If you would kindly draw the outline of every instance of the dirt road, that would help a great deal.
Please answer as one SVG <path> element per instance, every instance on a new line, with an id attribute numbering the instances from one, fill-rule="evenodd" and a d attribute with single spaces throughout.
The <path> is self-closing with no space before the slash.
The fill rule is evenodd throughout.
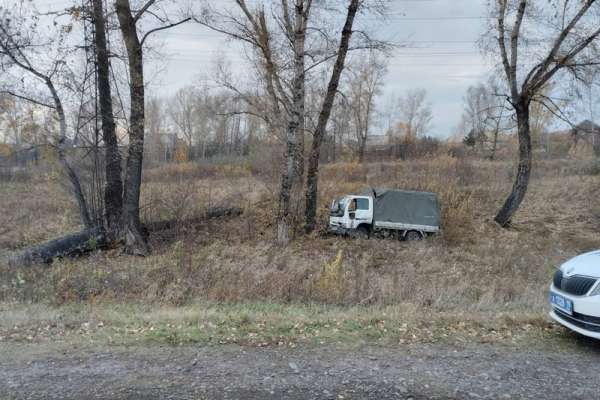
<path id="1" fill-rule="evenodd" d="M 465 347 L 429 345 L 418 345 L 381 348 L 336 349 L 328 347 L 295 349 L 283 348 L 252 348 L 232 346 L 208 347 L 146 347 L 86 350 L 77 349 L 47 350 L 42 345 L 0 344 L 0 398 L 5 399 L 412 399 L 597 399 L 600 395 L 600 343 L 584 342 L 574 350 L 517 350 L 502 346 L 474 345 Z"/>

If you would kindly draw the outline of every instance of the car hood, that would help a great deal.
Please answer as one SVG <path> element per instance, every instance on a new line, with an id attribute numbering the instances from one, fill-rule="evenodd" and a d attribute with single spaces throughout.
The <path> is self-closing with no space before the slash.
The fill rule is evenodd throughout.
<path id="1" fill-rule="evenodd" d="M 600 250 L 585 253 L 575 257 L 562 264 L 560 268 L 563 272 L 564 276 L 580 275 L 600 278 Z"/>

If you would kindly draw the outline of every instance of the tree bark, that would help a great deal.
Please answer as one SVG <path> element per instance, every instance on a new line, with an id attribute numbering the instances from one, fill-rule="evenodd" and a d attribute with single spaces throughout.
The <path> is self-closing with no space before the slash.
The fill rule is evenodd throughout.
<path id="1" fill-rule="evenodd" d="M 362 136 L 359 142 L 358 157 L 358 161 L 359 163 L 363 163 L 364 161 L 364 157 L 366 149 L 366 141 L 367 143 L 366 137 Z"/>
<path id="2" fill-rule="evenodd" d="M 139 207 L 143 158 L 145 105 L 143 65 L 143 53 L 141 43 L 137 33 L 136 23 L 131 11 L 129 0 L 116 0 L 116 10 L 128 57 L 130 85 L 130 113 L 129 144 L 123 198 L 123 211 L 121 221 L 121 227 L 123 231 L 125 242 L 125 251 L 130 254 L 145 255 L 149 253 L 148 245 L 142 231 L 139 213 Z"/>
<path id="3" fill-rule="evenodd" d="M 296 159 L 295 160 L 296 142 L 288 137 L 284 158 L 283 171 L 281 177 L 279 199 L 279 205 L 277 227 L 277 240 L 279 244 L 287 244 L 289 241 L 289 229 L 291 224 L 290 217 L 290 203 L 293 180 L 295 179 Z"/>
<path id="4" fill-rule="evenodd" d="M 518 209 L 524 198 L 527 191 L 529 181 L 532 162 L 532 150 L 529 119 L 529 104 L 524 101 L 522 101 L 515 105 L 518 129 L 519 153 L 519 160 L 516 177 L 510 194 L 504 204 L 495 217 L 495 221 L 502 227 L 509 225 L 513 216 Z"/>
<path id="5" fill-rule="evenodd" d="M 98 73 L 98 90 L 102 127 L 103 139 L 105 147 L 105 175 L 106 181 L 104 194 L 106 227 L 109 239 L 116 239 L 120 225 L 123 202 L 123 186 L 121 176 L 121 158 L 118 147 L 112 103 L 112 99 L 109 72 L 110 65 L 106 39 L 105 24 L 103 5 L 103 0 L 93 0 L 93 15 L 95 30 L 95 45 Z"/>
<path id="6" fill-rule="evenodd" d="M 351 0 L 347 13 L 346 20 L 343 28 L 337 57 L 328 86 L 326 94 L 323 101 L 316 128 L 314 132 L 308 166 L 306 185 L 305 229 L 307 233 L 312 232 L 316 226 L 318 187 L 320 153 L 322 141 L 325 135 L 327 126 L 339 84 L 340 77 L 343 70 L 352 34 L 352 28 L 355 16 L 359 6 L 359 0 Z"/>
<path id="7" fill-rule="evenodd" d="M 84 231 L 53 240 L 37 246 L 27 249 L 17 256 L 13 257 L 9 259 L 9 265 L 14 266 L 30 266 L 34 264 L 51 263 L 56 257 L 70 257 L 100 248 L 105 246 L 104 233 L 101 227 L 83 230 Z"/>
<path id="8" fill-rule="evenodd" d="M 292 224 L 290 213 L 291 209 L 291 200 L 294 187 L 302 182 L 304 166 L 304 120 L 305 98 L 305 35 L 310 4 L 305 10 L 304 0 L 295 0 L 295 19 L 293 35 L 294 59 L 294 75 L 292 89 L 292 102 L 289 119 L 286 131 L 286 146 L 280 184 L 279 207 L 277 221 L 277 242 L 286 245 L 289 241 L 289 231 Z"/>
<path id="9" fill-rule="evenodd" d="M 294 125 L 294 133 L 296 137 L 295 160 L 295 183 L 301 185 L 304 173 L 304 161 L 305 143 L 304 143 L 305 129 L 305 47 L 307 20 L 309 10 L 304 10 L 304 0 L 296 0 L 296 27 L 294 45 L 294 53 L 295 75 L 292 120 Z"/>

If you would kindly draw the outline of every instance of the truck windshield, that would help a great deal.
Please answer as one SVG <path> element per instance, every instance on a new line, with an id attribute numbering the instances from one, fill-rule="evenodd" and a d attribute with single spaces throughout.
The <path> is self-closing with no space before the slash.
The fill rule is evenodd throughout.
<path id="1" fill-rule="evenodd" d="M 340 217 L 344 215 L 345 207 L 346 209 L 347 199 L 345 198 L 341 198 L 339 199 L 335 199 L 332 204 L 330 211 L 330 216 Z"/>

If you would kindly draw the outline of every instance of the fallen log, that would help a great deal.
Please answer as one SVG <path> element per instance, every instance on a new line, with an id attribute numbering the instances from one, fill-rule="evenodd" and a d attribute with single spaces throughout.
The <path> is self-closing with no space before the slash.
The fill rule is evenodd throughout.
<path id="1" fill-rule="evenodd" d="M 238 207 L 212 207 L 207 209 L 206 214 L 206 218 L 214 218 L 228 216 L 238 216 L 242 214 L 243 210 Z"/>
<path id="2" fill-rule="evenodd" d="M 150 233 L 164 232 L 175 228 L 181 225 L 195 225 L 204 223 L 213 218 L 228 217 L 234 217 L 243 214 L 243 209 L 236 207 L 209 207 L 203 215 L 181 220 L 173 219 L 149 222 L 145 224 L 145 229 Z"/>
<path id="3" fill-rule="evenodd" d="M 30 266 L 36 264 L 50 264 L 55 258 L 75 256 L 107 246 L 105 232 L 102 227 L 97 227 L 89 229 L 44 243 L 25 250 L 16 256 L 10 257 L 8 261 L 10 266 Z M 230 216 L 240 216 L 243 212 L 242 208 L 232 207 L 213 207 L 206 211 L 205 215 L 195 220 L 197 222 L 203 222 L 209 219 L 214 218 Z M 173 228 L 177 222 L 175 221 L 163 221 L 149 224 L 146 228 L 151 232 Z"/>
<path id="4" fill-rule="evenodd" d="M 30 266 L 34 264 L 50 264 L 55 258 L 62 257 L 71 257 L 100 248 L 106 245 L 104 230 L 102 227 L 90 228 L 77 233 L 53 240 L 37 246 L 32 247 L 9 259 L 9 265 L 14 266 Z"/>

